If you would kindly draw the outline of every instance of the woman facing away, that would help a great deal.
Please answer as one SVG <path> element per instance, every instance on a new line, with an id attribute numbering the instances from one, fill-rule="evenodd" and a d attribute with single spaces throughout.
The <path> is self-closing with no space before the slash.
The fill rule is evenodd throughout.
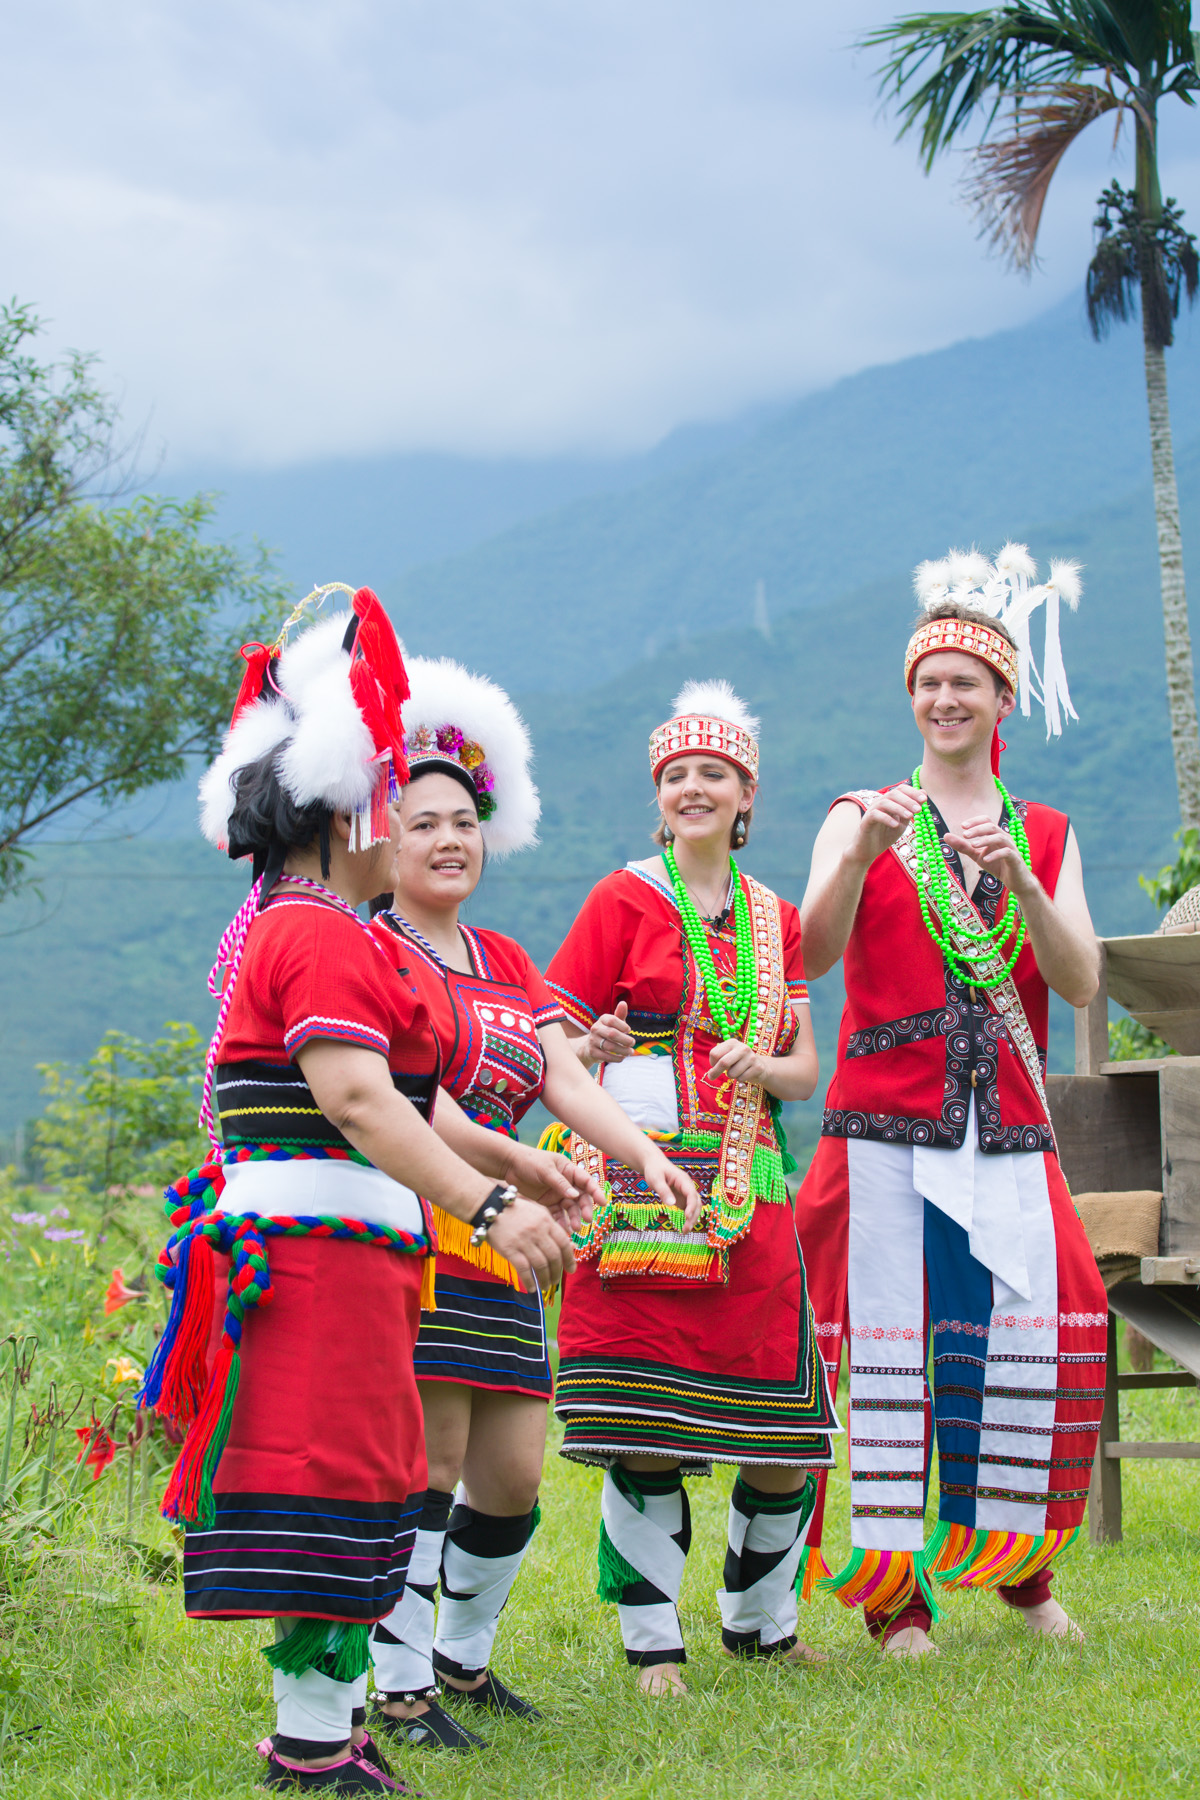
<path id="1" fill-rule="evenodd" d="M 658 1205 L 695 1221 L 701 1203 L 692 1182 L 587 1075 L 564 1034 L 561 1009 L 526 952 L 511 937 L 460 924 L 460 909 L 479 883 L 486 852 L 502 856 L 533 844 L 540 805 L 529 773 L 530 745 L 524 725 L 504 691 L 450 661 L 416 659 L 409 664 L 411 695 L 405 709 L 409 780 L 401 804 L 402 830 L 388 907 L 373 922 L 378 941 L 422 997 L 440 1045 L 443 1087 L 481 1130 L 455 1144 L 486 1175 L 540 1193 L 546 1153 L 519 1144 L 515 1127 L 539 1096 L 571 1126 L 637 1170 Z M 488 1668 L 498 1622 L 534 1528 L 551 1384 L 542 1298 L 492 1241 L 476 1244 L 458 1217 L 437 1208 L 436 1308 L 422 1312 L 414 1364 L 424 1415 L 429 1474 L 406 1591 L 393 1614 L 374 1629 L 373 1652 L 379 1707 L 372 1724 L 411 1742 L 469 1751 L 482 1743 L 439 1703 L 437 1679 L 463 1703 L 528 1716 L 535 1712 Z"/>
<path id="2" fill-rule="evenodd" d="M 272 1618 L 276 1733 L 259 1745 L 267 1785 L 350 1794 L 402 1790 L 364 1729 L 369 1626 L 390 1612 L 403 1586 L 426 1480 L 421 1411 L 411 1361 L 431 1237 L 423 1194 L 510 1260 L 525 1280 L 552 1282 L 572 1260 L 567 1230 L 547 1211 L 460 1160 L 428 1126 L 441 1071 L 437 1038 L 417 989 L 391 967 L 356 911 L 386 879 L 399 837 L 398 784 L 405 779 L 400 704 L 407 690 L 400 650 L 380 603 L 364 588 L 353 595 L 353 608 L 245 653 L 248 666 L 223 752 L 200 785 L 205 833 L 235 857 L 252 856 L 255 884 L 217 953 L 226 973 L 201 1110 L 215 1143 L 212 1161 L 174 1185 L 176 1231 L 159 1264 L 176 1296 L 139 1400 L 190 1428 L 163 1509 L 185 1525 L 184 1596 L 189 1618 Z M 221 1346 L 209 1379 L 206 1369 L 218 1256 L 230 1269 Z M 566 1226 L 581 1219 L 578 1187 L 548 1173 Z"/>
<path id="3" fill-rule="evenodd" d="M 817 1349 L 784 1175 L 778 1116 L 780 1103 L 811 1096 L 818 1076 L 795 908 L 740 871 L 730 852 L 747 841 L 758 782 L 757 725 L 726 683 L 688 684 L 649 743 L 663 851 L 599 882 L 547 971 L 583 1064 L 599 1064 L 602 1088 L 696 1185 L 705 1204 L 699 1217 L 666 1208 L 630 1162 L 607 1156 L 579 1130 L 568 1137 L 574 1160 L 604 1182 L 605 1201 L 576 1241 L 577 1267 L 564 1286 L 556 1409 L 565 1426 L 564 1456 L 604 1466 L 599 1555 L 601 1596 L 617 1605 L 626 1654 L 649 1693 L 682 1692 L 685 1651 L 676 1606 L 691 1533 L 684 1474 L 708 1474 L 714 1461 L 735 1465 L 721 1603 L 723 1648 L 731 1655 L 810 1661 L 815 1655 L 797 1640 L 795 1583 L 816 1482 L 810 1471 L 831 1464 L 829 1433 L 838 1428 Z"/>

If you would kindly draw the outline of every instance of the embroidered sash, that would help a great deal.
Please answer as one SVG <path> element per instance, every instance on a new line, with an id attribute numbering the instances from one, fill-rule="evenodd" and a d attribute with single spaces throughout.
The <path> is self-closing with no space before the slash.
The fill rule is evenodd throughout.
<path id="1" fill-rule="evenodd" d="M 788 1199 L 782 1164 L 766 1091 L 756 1083 L 730 1081 L 721 1089 L 733 1088 L 722 1133 L 684 1127 L 675 1139 L 661 1140 L 667 1154 L 678 1160 L 715 1159 L 710 1200 L 695 1231 L 683 1231 L 679 1209 L 613 1191 L 603 1153 L 572 1132 L 570 1142 L 573 1160 L 600 1181 L 606 1196 L 586 1232 L 575 1237 L 576 1251 L 583 1261 L 599 1255 L 601 1277 L 641 1274 L 708 1280 L 718 1268 L 724 1280 L 728 1249 L 748 1234 L 757 1202 L 782 1203 Z M 745 1042 L 760 1056 L 772 1056 L 789 1021 L 789 1003 L 783 961 L 783 923 L 778 896 L 751 877 L 743 875 L 757 966 L 758 998 L 755 1016 L 747 1022 Z M 673 1054 L 678 1059 L 688 1020 L 680 1013 Z M 697 976 L 694 991 L 702 996 L 704 986 Z"/>

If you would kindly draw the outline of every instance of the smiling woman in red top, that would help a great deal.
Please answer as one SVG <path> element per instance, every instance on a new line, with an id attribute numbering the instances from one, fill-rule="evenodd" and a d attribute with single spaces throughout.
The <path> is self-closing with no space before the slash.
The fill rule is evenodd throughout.
<path id="1" fill-rule="evenodd" d="M 577 1245 L 579 1264 L 564 1290 L 556 1409 L 565 1426 L 564 1456 L 605 1466 L 600 1543 L 601 1595 L 617 1603 L 627 1656 L 649 1692 L 678 1691 L 684 1652 L 676 1605 L 691 1530 L 683 1474 L 708 1474 L 714 1461 L 736 1465 L 721 1610 L 723 1647 L 731 1654 L 802 1660 L 810 1654 L 797 1640 L 794 1583 L 815 1486 L 809 1470 L 830 1463 L 829 1430 L 837 1428 L 815 1342 L 781 1152 L 779 1104 L 811 1095 L 818 1078 L 796 910 L 739 870 L 730 852 L 746 842 L 758 779 L 757 725 L 725 682 L 685 687 L 672 717 L 651 736 L 650 755 L 660 811 L 660 854 L 608 876 L 595 887 L 547 972 L 584 1062 L 600 1064 L 603 1089 L 695 1181 L 704 1205 L 699 1216 L 664 1209 L 630 1166 L 574 1135 L 574 1159 L 605 1181 L 606 1201 Z"/>
<path id="2" fill-rule="evenodd" d="M 613 1155 L 631 1162 L 662 1205 L 699 1204 L 691 1183 L 586 1074 L 563 1033 L 563 1009 L 522 947 L 508 936 L 459 923 L 459 911 L 480 880 L 485 852 L 502 855 L 533 843 L 540 804 L 529 774 L 530 747 L 525 727 L 503 691 L 450 661 L 411 663 L 406 742 L 411 778 L 401 806 L 403 826 L 390 904 L 374 921 L 378 942 L 421 994 L 442 1052 L 441 1084 L 476 1128 L 455 1145 L 486 1174 L 537 1193 L 545 1172 L 565 1160 L 520 1144 L 515 1128 L 538 1097 Z M 492 1244 L 476 1244 L 458 1219 L 437 1208 L 436 1308 L 422 1312 L 415 1370 L 424 1410 L 429 1476 L 405 1598 L 374 1634 L 376 1681 L 384 1700 L 376 1725 L 412 1742 L 465 1750 L 481 1741 L 438 1704 L 435 1674 L 460 1701 L 527 1716 L 534 1710 L 488 1668 L 498 1621 L 534 1527 L 551 1383 L 542 1296 Z M 440 1575 L 442 1590 L 434 1633 L 434 1592 Z"/>

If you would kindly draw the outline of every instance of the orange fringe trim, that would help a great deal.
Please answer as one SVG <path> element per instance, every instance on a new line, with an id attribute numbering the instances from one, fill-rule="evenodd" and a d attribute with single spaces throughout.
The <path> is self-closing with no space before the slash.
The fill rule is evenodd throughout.
<path id="1" fill-rule="evenodd" d="M 1029 1577 L 1040 1571 L 1072 1543 L 1080 1528 L 1048 1531 L 1040 1537 L 1024 1534 L 1000 1532 L 974 1532 L 965 1527 L 953 1526 L 931 1565 L 941 1584 L 948 1589 L 974 1588 L 990 1591 Z"/>
<path id="2" fill-rule="evenodd" d="M 811 1601 L 818 1583 L 832 1579 L 832 1573 L 824 1559 L 820 1547 L 806 1548 L 802 1555 L 801 1582 L 798 1590 L 801 1599 L 806 1602 Z"/>
<path id="3" fill-rule="evenodd" d="M 436 1302 L 435 1278 L 436 1274 L 436 1254 L 432 1252 L 426 1257 L 423 1269 L 419 1302 L 421 1311 L 436 1311 Z"/>
<path id="4" fill-rule="evenodd" d="M 485 1240 L 477 1246 L 471 1244 L 471 1226 L 434 1205 L 433 1212 L 439 1250 L 456 1257 L 505 1283 L 512 1288 L 522 1291 L 522 1284 L 515 1268 L 507 1259 L 493 1251 Z"/>

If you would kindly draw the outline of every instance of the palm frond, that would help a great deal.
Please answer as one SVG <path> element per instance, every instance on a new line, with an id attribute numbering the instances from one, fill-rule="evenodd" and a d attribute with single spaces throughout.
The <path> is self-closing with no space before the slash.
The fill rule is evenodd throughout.
<path id="1" fill-rule="evenodd" d="M 1063 156 L 1081 132 L 1106 112 L 1121 111 L 1126 103 L 1107 87 L 1065 82 L 1016 94 L 1007 135 L 982 144 L 973 152 L 965 191 L 993 248 L 999 250 L 1016 267 L 1025 271 L 1032 266 L 1040 222 L 1050 182 Z"/>
<path id="2" fill-rule="evenodd" d="M 1005 103 L 1019 90 L 1064 86 L 1101 73 L 1122 89 L 1134 90 L 1151 74 L 1160 92 L 1175 92 L 1190 103 L 1200 85 L 1192 36 L 1190 0 L 1172 0 L 1149 6 L 1146 0 L 1030 0 L 1025 4 L 996 5 L 986 10 L 911 13 L 864 35 L 861 47 L 886 53 L 877 73 L 881 99 L 898 107 L 901 137 L 919 128 L 922 162 L 927 170 L 978 115 L 985 139 Z"/>

